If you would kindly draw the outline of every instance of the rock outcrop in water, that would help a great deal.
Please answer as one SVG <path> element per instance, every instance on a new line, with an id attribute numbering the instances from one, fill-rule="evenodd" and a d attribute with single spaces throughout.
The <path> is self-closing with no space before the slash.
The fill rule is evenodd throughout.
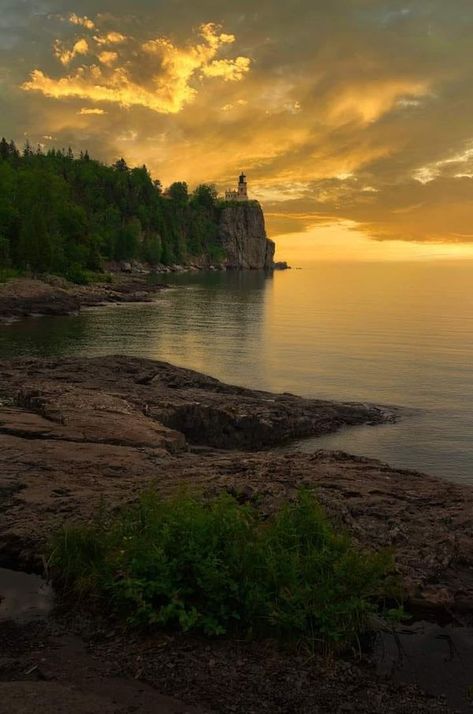
<path id="1" fill-rule="evenodd" d="M 14 279 L 0 286 L 0 322 L 8 322 L 28 317 L 41 315 L 54 316 L 77 314 L 81 308 L 109 303 L 140 302 L 151 301 L 156 293 L 163 289 L 162 285 L 148 282 L 140 276 L 114 276 L 113 281 L 83 286 L 73 284 L 62 278 L 49 276 L 44 280 L 25 278 Z"/>
<path id="2" fill-rule="evenodd" d="M 263 211 L 259 203 L 255 201 L 227 205 L 222 210 L 219 225 L 219 238 L 226 254 L 225 263 L 228 268 L 235 269 L 272 269 L 275 247 L 275 243 L 267 238 Z"/>

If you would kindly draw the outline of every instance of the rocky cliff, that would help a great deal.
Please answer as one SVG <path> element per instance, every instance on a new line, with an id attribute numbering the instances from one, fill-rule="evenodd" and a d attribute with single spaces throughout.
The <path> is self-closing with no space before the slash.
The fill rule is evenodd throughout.
<path id="1" fill-rule="evenodd" d="M 225 206 L 222 210 L 219 223 L 219 239 L 225 251 L 226 257 L 225 261 L 228 268 L 241 269 L 272 269 L 275 247 L 275 243 L 267 238 L 263 211 L 259 203 L 255 201 L 250 202 L 236 203 Z"/>

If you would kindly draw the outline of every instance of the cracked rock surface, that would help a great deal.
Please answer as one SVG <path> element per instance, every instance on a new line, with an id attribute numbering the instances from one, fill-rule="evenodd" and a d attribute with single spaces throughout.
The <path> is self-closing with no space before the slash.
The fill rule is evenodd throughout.
<path id="1" fill-rule="evenodd" d="M 330 432 L 344 425 L 383 422 L 392 415 L 372 405 L 333 403 L 231 387 L 207 376 L 163 363 L 125 357 L 45 359 L 27 359 L 0 363 L 0 560 L 23 567 L 39 566 L 50 533 L 66 521 L 86 519 L 92 516 L 103 498 L 110 507 L 128 501 L 149 486 L 167 494 L 184 485 L 209 495 L 226 489 L 242 500 L 255 500 L 268 514 L 302 485 L 312 488 L 333 519 L 350 530 L 359 543 L 370 548 L 392 547 L 411 605 L 454 612 L 457 618 L 473 613 L 473 489 L 410 471 L 395 469 L 379 462 L 338 452 L 286 453 L 269 450 L 287 440 Z"/>

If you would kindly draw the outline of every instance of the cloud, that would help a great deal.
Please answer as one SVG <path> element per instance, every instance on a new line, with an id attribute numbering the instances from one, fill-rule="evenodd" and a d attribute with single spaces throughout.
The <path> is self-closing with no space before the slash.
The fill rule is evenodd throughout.
<path id="1" fill-rule="evenodd" d="M 121 134 L 117 137 L 117 141 L 124 142 L 135 142 L 138 136 L 138 132 L 131 129 Z"/>
<path id="2" fill-rule="evenodd" d="M 95 28 L 95 23 L 86 16 L 82 17 L 74 13 L 69 16 L 69 20 L 72 24 L 84 27 L 85 28 L 91 30 Z"/>
<path id="3" fill-rule="evenodd" d="M 240 81 L 250 69 L 251 60 L 248 58 L 240 56 L 233 60 L 213 60 L 210 64 L 202 66 L 202 74 L 206 77 L 220 77 L 227 81 Z"/>
<path id="4" fill-rule="evenodd" d="M 109 51 L 103 51 L 98 54 L 98 58 L 101 63 L 108 66 L 111 66 L 117 62 L 119 56 L 117 52 Z"/>
<path id="5" fill-rule="evenodd" d="M 199 80 L 206 78 L 220 78 L 227 82 L 241 81 L 250 69 L 250 58 L 241 56 L 231 59 L 216 59 L 220 49 L 235 42 L 235 36 L 221 32 L 217 25 L 208 22 L 199 28 L 200 42 L 177 47 L 169 38 L 160 37 L 144 42 L 137 49 L 131 39 L 117 32 L 110 32 L 103 36 L 94 37 L 95 44 L 100 47 L 107 43 L 117 44 L 126 41 L 130 52 L 125 56 L 117 51 L 99 50 L 93 52 L 88 41 L 82 38 L 76 41 L 70 50 L 65 48 L 59 40 L 55 42 L 54 53 L 65 67 L 77 56 L 91 54 L 99 61 L 80 66 L 72 73 L 55 79 L 40 69 L 34 69 L 28 80 L 22 84 L 22 90 L 29 92 L 38 92 L 53 99 L 78 98 L 96 102 L 108 102 L 118 104 L 123 107 L 144 107 L 158 113 L 173 114 L 178 113 L 197 96 Z M 140 76 L 140 61 L 153 58 L 151 77 Z"/>
<path id="6" fill-rule="evenodd" d="M 56 41 L 54 47 L 54 54 L 65 67 L 76 57 L 80 55 L 87 55 L 89 51 L 89 44 L 85 38 L 81 38 L 74 43 L 71 49 L 67 49 L 59 40 Z"/>
<path id="7" fill-rule="evenodd" d="M 272 235 L 305 230 L 332 221 L 350 221 L 376 240 L 455 243 L 472 241 L 473 169 L 473 66 L 470 61 L 473 14 L 472 0 L 418 0 L 400 5 L 396 0 L 375 3 L 364 0 L 295 0 L 291 3 L 276 3 L 272 0 L 239 0 L 238 4 L 220 3 L 217 16 L 215 0 L 167 0 L 115 0 L 113 13 L 101 12 L 97 0 L 84 0 L 78 14 L 58 22 L 64 11 L 64 0 L 41 0 L 41 11 L 7 0 L 0 22 L 0 102 L 4 131 L 21 142 L 25 131 L 34 143 L 49 134 L 59 146 L 74 146 L 109 162 L 122 155 L 131 166 L 145 163 L 164 184 L 181 179 L 190 183 L 213 182 L 222 190 L 232 184 L 242 167 L 248 174 L 251 194 L 263 202 Z"/>
<path id="8" fill-rule="evenodd" d="M 464 149 L 451 155 L 430 164 L 417 168 L 413 173 L 413 178 L 423 184 L 433 181 L 442 176 L 451 176 L 458 178 L 473 177 L 473 139 Z"/>
<path id="9" fill-rule="evenodd" d="M 330 101 L 328 112 L 329 119 L 332 124 L 336 124 L 356 121 L 366 124 L 374 122 L 394 107 L 400 101 L 402 106 L 410 106 L 411 98 L 423 97 L 429 93 L 429 81 L 416 81 L 406 76 L 406 78 L 394 78 L 377 80 L 373 78 L 363 84 L 355 82 L 343 90 L 329 97 Z M 418 98 L 413 100 L 419 102 Z"/>
<path id="10" fill-rule="evenodd" d="M 103 109 L 97 108 L 86 108 L 82 107 L 78 113 L 81 116 L 97 115 L 101 116 L 106 114 L 106 113 Z"/>
<path id="11" fill-rule="evenodd" d="M 226 112 L 230 112 L 238 107 L 242 107 L 248 105 L 248 101 L 244 99 L 239 99 L 233 103 L 229 103 L 224 105 L 221 107 L 222 111 Z"/>
<path id="12" fill-rule="evenodd" d="M 95 42 L 99 45 L 107 45 L 119 44 L 124 43 L 127 39 L 126 35 L 116 31 L 112 31 L 102 35 L 98 35 L 94 36 Z"/>

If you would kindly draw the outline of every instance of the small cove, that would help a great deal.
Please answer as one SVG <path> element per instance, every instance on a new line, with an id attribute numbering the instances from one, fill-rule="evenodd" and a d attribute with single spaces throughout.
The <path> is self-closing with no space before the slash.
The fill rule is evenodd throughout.
<path id="1" fill-rule="evenodd" d="M 396 424 L 351 429 L 297 444 L 300 450 L 339 449 L 385 461 L 395 466 L 423 471 L 455 482 L 473 484 L 473 412 L 473 263 L 426 263 L 343 264 L 315 264 L 269 276 L 259 272 L 186 274 L 159 276 L 171 286 L 151 303 L 106 306 L 84 311 L 78 316 L 31 319 L 0 327 L 0 357 L 125 354 L 163 360 L 210 374 L 229 383 L 326 399 L 365 401 L 401 407 L 401 418 Z"/>

